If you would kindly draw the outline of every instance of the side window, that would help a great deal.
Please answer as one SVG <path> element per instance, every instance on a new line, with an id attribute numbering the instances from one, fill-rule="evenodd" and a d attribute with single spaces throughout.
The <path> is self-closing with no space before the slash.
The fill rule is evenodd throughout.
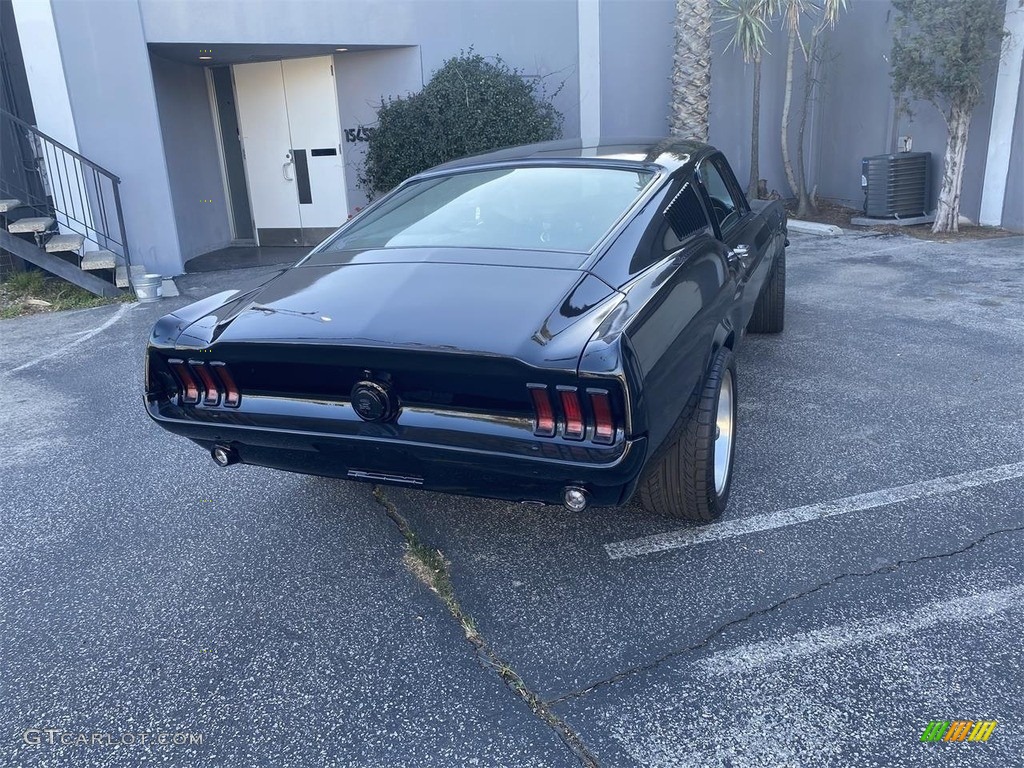
<path id="1" fill-rule="evenodd" d="M 687 181 L 665 209 L 664 215 L 669 225 L 665 232 L 662 245 L 665 251 L 672 251 L 679 247 L 683 241 L 695 233 L 709 228 L 710 224 L 707 215 L 698 195 L 691 182 Z"/>
<path id="2" fill-rule="evenodd" d="M 745 202 L 734 181 L 730 172 L 728 181 L 716 163 L 706 160 L 701 166 L 700 171 L 701 179 L 710 199 L 711 206 L 718 221 L 720 230 L 724 234 L 736 223 L 746 210 Z"/>

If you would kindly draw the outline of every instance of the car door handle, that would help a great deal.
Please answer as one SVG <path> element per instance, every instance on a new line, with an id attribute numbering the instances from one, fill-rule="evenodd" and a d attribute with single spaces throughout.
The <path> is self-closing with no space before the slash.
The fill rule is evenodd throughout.
<path id="1" fill-rule="evenodd" d="M 745 269 L 747 259 L 749 255 L 749 247 L 745 244 L 739 244 L 727 251 L 727 259 L 730 265 L 736 268 Z"/>

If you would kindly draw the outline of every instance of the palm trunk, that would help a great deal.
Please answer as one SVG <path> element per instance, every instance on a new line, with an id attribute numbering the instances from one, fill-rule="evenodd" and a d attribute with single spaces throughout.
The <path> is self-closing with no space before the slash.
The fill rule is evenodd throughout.
<path id="1" fill-rule="evenodd" d="M 703 142 L 708 142 L 711 51 L 711 0 L 676 0 L 675 45 L 671 83 L 671 101 L 669 115 L 670 134 L 695 138 Z"/>
<path id="2" fill-rule="evenodd" d="M 762 65 L 761 56 L 757 55 L 753 59 L 754 69 L 754 76 L 752 113 L 750 173 L 747 190 L 748 198 L 753 199 L 758 197 L 759 181 L 759 132 L 761 76 Z"/>
<path id="3" fill-rule="evenodd" d="M 789 153 L 788 138 L 789 117 L 793 86 L 793 73 L 795 56 L 796 36 L 796 30 L 791 26 L 789 30 L 786 76 L 783 109 L 781 123 L 781 146 L 784 169 L 788 183 L 794 194 L 797 190 L 797 185 Z"/>
<path id="4" fill-rule="evenodd" d="M 797 218 L 803 218 L 816 212 L 816 208 L 808 193 L 805 166 L 805 149 L 804 145 L 806 125 L 815 83 L 817 55 L 818 31 L 811 33 L 805 76 L 803 101 L 801 105 L 797 147 L 797 191 L 798 205 Z"/>
<path id="5" fill-rule="evenodd" d="M 932 232 L 958 232 L 960 200 L 962 187 L 964 164 L 971 118 L 971 111 L 958 104 L 952 107 L 948 121 L 948 136 L 944 158 L 943 177 Z"/>

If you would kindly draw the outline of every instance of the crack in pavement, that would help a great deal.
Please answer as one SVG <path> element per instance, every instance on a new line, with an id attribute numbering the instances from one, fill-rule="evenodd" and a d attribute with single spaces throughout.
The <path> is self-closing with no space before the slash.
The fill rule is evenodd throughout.
<path id="1" fill-rule="evenodd" d="M 408 522 L 379 485 L 373 485 L 373 496 L 398 529 L 406 542 L 407 550 L 406 566 L 437 595 L 452 616 L 461 626 L 479 661 L 486 667 L 495 671 L 507 688 L 524 700 L 530 710 L 555 732 L 586 768 L 598 768 L 599 764 L 596 758 L 587 748 L 578 734 L 543 701 L 540 696 L 530 689 L 512 666 L 499 656 L 476 628 L 472 619 L 462 610 L 451 583 L 447 562 L 439 550 L 425 547 Z"/>
<path id="2" fill-rule="evenodd" d="M 668 652 L 647 663 L 634 666 L 579 689 L 548 700 L 544 703 L 550 707 L 587 695 L 597 689 L 616 684 L 626 679 L 648 672 L 673 659 L 708 646 L 712 641 L 732 628 L 773 612 L 849 578 L 868 578 L 884 573 L 891 573 L 902 567 L 933 560 L 948 558 L 965 553 L 988 539 L 997 535 L 1024 532 L 1024 525 L 990 531 L 960 548 L 951 551 L 905 560 L 899 560 L 869 571 L 843 573 L 800 592 L 789 596 L 771 605 L 753 610 L 740 617 L 731 620 L 714 629 L 700 641 Z"/>

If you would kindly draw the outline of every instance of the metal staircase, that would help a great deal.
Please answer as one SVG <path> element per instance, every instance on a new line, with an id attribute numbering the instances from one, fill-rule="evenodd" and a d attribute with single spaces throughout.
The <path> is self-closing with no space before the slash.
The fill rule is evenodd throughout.
<path id="1" fill-rule="evenodd" d="M 0 250 L 39 267 L 97 295 L 116 298 L 139 275 L 140 267 L 133 268 L 127 242 L 117 176 L 5 110 L 0 109 L 0 144 L 4 149 L 4 171 L 0 176 Z"/>

